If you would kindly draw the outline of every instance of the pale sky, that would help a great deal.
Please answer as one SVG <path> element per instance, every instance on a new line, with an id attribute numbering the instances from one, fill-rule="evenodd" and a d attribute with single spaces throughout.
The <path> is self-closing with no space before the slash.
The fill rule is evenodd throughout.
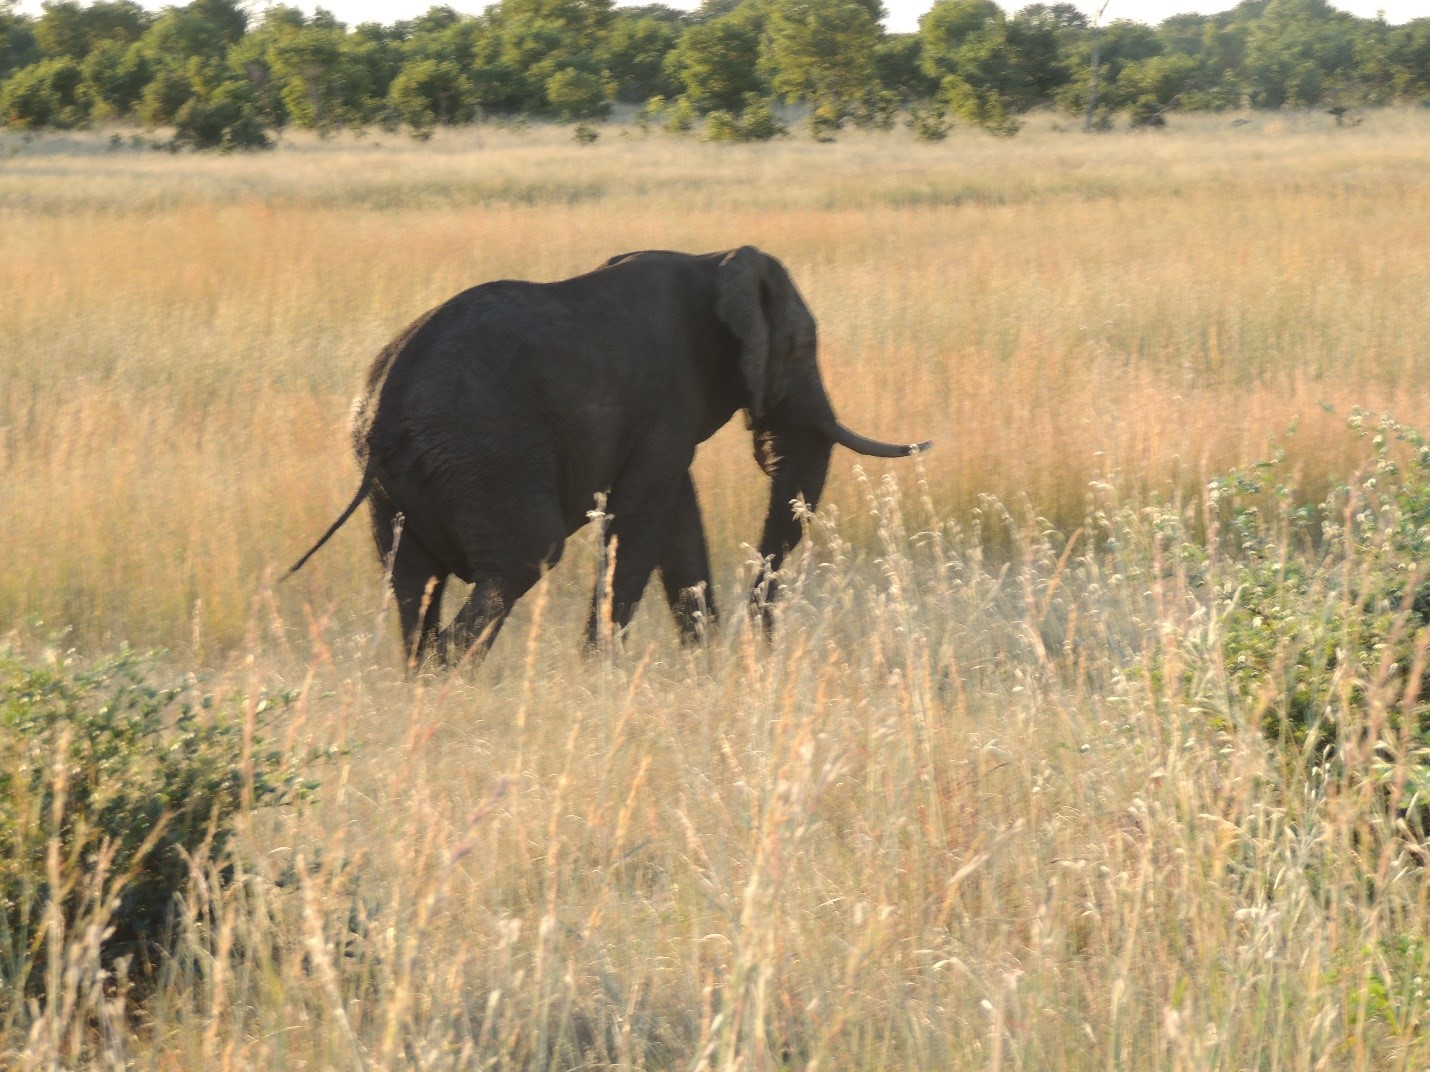
<path id="1" fill-rule="evenodd" d="M 367 21 L 388 23 L 420 14 L 433 6 L 433 0 L 329 0 L 319 5 L 310 0 L 296 0 L 295 5 L 311 12 L 315 6 L 324 6 L 349 25 Z M 1153 25 L 1172 15 L 1192 11 L 1211 13 L 1232 8 L 1238 0 L 1109 0 L 1104 19 L 1127 18 Z M 1362 17 L 1372 17 L 1382 10 L 1389 23 L 1395 24 L 1430 15 L 1430 0 L 1331 0 L 1335 7 Z M 889 14 L 886 23 L 890 30 L 899 32 L 916 30 L 918 18 L 931 6 L 932 0 L 882 0 Z M 489 0 L 446 0 L 449 6 L 461 11 L 479 13 Z M 41 0 L 21 0 L 20 9 L 35 15 L 41 11 Z M 1101 0 L 1072 0 L 1082 11 L 1093 14 Z M 693 10 L 700 0 L 662 0 L 671 6 Z M 1015 10 L 1031 0 L 999 0 L 1005 10 Z M 141 0 L 144 6 L 156 9 L 166 5 L 162 0 Z M 260 0 L 247 6 L 251 10 L 261 10 L 265 5 Z M 643 0 L 624 0 L 637 3 Z"/>

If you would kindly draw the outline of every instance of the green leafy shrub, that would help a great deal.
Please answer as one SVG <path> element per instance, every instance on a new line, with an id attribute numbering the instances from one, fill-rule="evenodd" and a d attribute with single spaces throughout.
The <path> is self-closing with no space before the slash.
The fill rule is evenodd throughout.
<path id="1" fill-rule="evenodd" d="M 90 91 L 80 67 L 73 59 L 48 59 L 18 71 L 0 87 L 0 118 L 8 125 L 24 130 L 41 129 L 45 127 L 70 128 L 82 125 L 87 121 L 92 103 Z"/>
<path id="2" fill-rule="evenodd" d="M 765 141 L 784 136 L 788 132 L 785 126 L 776 115 L 771 99 L 760 97 L 747 98 L 746 104 L 739 118 L 739 127 L 742 140 L 749 141 Z"/>
<path id="3" fill-rule="evenodd" d="M 1361 774 L 1387 784 L 1394 779 L 1395 805 L 1425 833 L 1430 810 L 1430 569 L 1430 447 L 1419 433 L 1384 417 L 1374 422 L 1357 412 L 1350 423 L 1371 447 L 1368 465 L 1316 507 L 1297 505 L 1280 456 L 1211 482 L 1210 496 L 1235 550 L 1212 579 L 1226 676 L 1244 709 L 1259 715 L 1265 734 L 1286 744 L 1289 756 L 1309 764 L 1344 763 L 1352 750 Z"/>
<path id="4" fill-rule="evenodd" d="M 404 67 L 391 83 L 388 95 L 388 103 L 392 113 L 409 127 L 414 136 L 422 139 L 429 138 L 436 124 L 452 124 L 465 121 L 472 116 L 474 105 L 474 93 L 471 83 L 454 61 L 427 59 Z"/>
<path id="5" fill-rule="evenodd" d="M 1002 137 L 1012 137 L 1020 130 L 1021 124 L 1010 112 L 1006 100 L 995 90 L 988 87 L 974 87 L 965 80 L 955 76 L 947 76 L 942 82 L 940 97 L 948 112 L 992 134 Z"/>
<path id="6" fill-rule="evenodd" d="M 103 964 L 125 954 L 138 954 L 138 965 L 152 964 L 169 929 L 175 898 L 189 886 L 192 860 L 223 861 L 240 816 L 254 808 L 291 802 L 313 788 L 287 758 L 263 739 L 263 728 L 292 697 L 253 698 L 235 709 L 197 691 L 192 680 L 166 687 L 154 684 L 152 661 L 126 653 L 84 669 L 65 656 L 37 664 L 0 648 L 0 964 L 13 996 L 42 988 L 48 949 L 68 935 L 96 925 L 106 934 L 98 948 Z"/>
<path id="7" fill-rule="evenodd" d="M 142 48 L 115 40 L 105 40 L 95 47 L 84 60 L 82 65 L 85 81 L 94 100 L 93 109 L 96 118 L 112 119 L 129 115 L 134 109 L 153 73 L 151 61 Z"/>
<path id="8" fill-rule="evenodd" d="M 945 109 L 939 106 L 931 105 L 914 106 L 911 110 L 907 121 L 910 129 L 919 140 L 931 142 L 943 141 L 947 137 L 953 126 L 952 120 Z"/>
<path id="9" fill-rule="evenodd" d="M 639 130 L 643 133 L 648 133 L 652 125 L 659 121 L 660 117 L 667 107 L 666 98 L 660 95 L 653 95 L 634 113 L 634 121 Z"/>
<path id="10" fill-rule="evenodd" d="M 851 117 L 857 127 L 887 132 L 893 129 L 897 121 L 902 102 L 898 94 L 888 90 L 877 89 L 866 92 L 851 112 Z"/>
<path id="11" fill-rule="evenodd" d="M 180 108 L 174 118 L 176 144 L 195 149 L 216 149 L 223 151 L 268 149 L 272 145 L 260 112 L 256 96 L 248 82 L 240 80 L 230 80 L 217 87 L 212 94 L 192 97 Z"/>
<path id="12" fill-rule="evenodd" d="M 564 67 L 551 75 L 546 81 L 545 92 L 550 107 L 560 118 L 569 120 L 605 118 L 610 112 L 609 88 L 599 73 L 575 67 Z"/>
<path id="13" fill-rule="evenodd" d="M 844 117 L 835 109 L 822 105 L 812 110 L 809 117 L 809 126 L 811 134 L 814 140 L 821 143 L 830 143 L 836 140 L 837 135 L 843 126 Z"/>
<path id="14" fill-rule="evenodd" d="M 136 110 L 138 117 L 150 127 L 165 126 L 173 122 L 180 109 L 194 96 L 193 82 L 185 72 L 171 68 L 164 68 L 145 87 Z"/>
<path id="15" fill-rule="evenodd" d="M 705 141 L 720 142 L 734 142 L 740 140 L 738 122 L 732 114 L 723 110 L 711 111 L 707 117 L 703 136 Z"/>
<path id="16" fill-rule="evenodd" d="M 1129 105 L 1129 115 L 1130 125 L 1135 128 L 1159 128 L 1166 126 L 1165 113 L 1165 108 L 1157 98 L 1151 95 L 1144 94 Z"/>
<path id="17" fill-rule="evenodd" d="M 705 140 L 716 142 L 748 142 L 767 141 L 786 134 L 787 130 L 775 114 L 772 103 L 766 98 L 751 97 L 738 115 L 722 110 L 711 112 L 707 117 L 703 136 Z"/>
<path id="18" fill-rule="evenodd" d="M 689 100 L 683 97 L 664 109 L 665 118 L 664 129 L 670 134 L 682 134 L 690 132 L 694 127 L 698 114 L 696 110 Z"/>

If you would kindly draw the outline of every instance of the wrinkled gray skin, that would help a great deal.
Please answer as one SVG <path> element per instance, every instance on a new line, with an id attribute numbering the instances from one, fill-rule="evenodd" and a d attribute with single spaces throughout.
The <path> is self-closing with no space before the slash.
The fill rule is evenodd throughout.
<path id="1" fill-rule="evenodd" d="M 838 425 L 817 368 L 815 321 L 781 263 L 753 247 L 702 255 L 652 250 L 616 256 L 594 272 L 555 283 L 495 281 L 465 291 L 417 320 L 377 356 L 354 408 L 352 435 L 364 478 L 344 514 L 290 572 L 296 571 L 367 498 L 379 557 L 389 563 L 406 652 L 417 663 L 434 650 L 443 659 L 489 646 L 511 606 L 560 558 L 565 539 L 586 523 L 598 493 L 607 492 L 608 538 L 618 542 L 608 607 L 617 631 L 628 623 L 652 572 L 657 570 L 683 639 L 696 641 L 716 618 L 705 534 L 690 469 L 697 448 L 743 408 L 754 436 L 756 458 L 773 483 L 759 551 L 766 564 L 751 596 L 767 616 L 782 559 L 802 538 L 792 501 L 817 506 L 835 442 L 878 457 L 903 456 L 927 447 L 875 443 Z M 474 584 L 469 599 L 445 630 L 439 624 L 442 590 L 452 575 Z M 598 637 L 597 604 L 593 601 L 588 638 Z"/>

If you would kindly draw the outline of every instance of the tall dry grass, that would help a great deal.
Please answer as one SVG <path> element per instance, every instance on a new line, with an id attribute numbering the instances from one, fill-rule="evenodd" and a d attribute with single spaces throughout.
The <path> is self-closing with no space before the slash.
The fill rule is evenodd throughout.
<path id="1" fill-rule="evenodd" d="M 1069 532 L 1080 520 L 1089 479 L 1113 476 L 1129 494 L 1186 491 L 1209 472 L 1263 453 L 1267 437 L 1301 421 L 1290 447 L 1313 492 L 1346 463 L 1330 407 L 1388 407 L 1413 423 L 1425 415 L 1430 134 L 1422 114 L 1382 113 L 1353 131 L 1306 118 L 1091 139 L 1038 126 L 1010 143 L 968 134 L 928 147 L 899 134 L 737 148 L 612 133 L 586 148 L 546 131 L 461 133 L 430 145 L 300 142 L 259 158 L 91 152 L 66 144 L 9 158 L 0 171 L 0 454 L 7 477 L 0 518 L 7 553 L 0 574 L 0 619 L 40 619 L 86 643 L 193 645 L 210 657 L 243 643 L 264 572 L 289 562 L 347 500 L 356 478 L 341 427 L 360 372 L 384 342 L 422 310 L 484 278 L 563 278 L 624 249 L 762 246 L 787 262 L 820 320 L 825 378 L 848 424 L 884 438 L 935 438 L 928 480 L 942 512 L 965 517 L 982 493 L 1020 500 Z M 764 490 L 737 428 L 703 450 L 698 469 L 723 585 L 755 533 Z M 282 598 L 287 615 L 306 603 L 353 618 L 376 605 L 378 572 L 356 523 Z M 848 507 L 851 458 L 838 459 L 830 500 Z"/>
<path id="2" fill-rule="evenodd" d="M 313 802 L 247 818 L 234 859 L 197 859 L 160 979 L 142 996 L 98 971 L 102 905 L 86 927 L 48 935 L 53 985 L 28 1005 L 0 979 L 0 1063 L 16 1067 L 552 1069 L 587 1065 L 703 1069 L 1420 1069 L 1430 1064 L 1425 1014 L 1430 905 L 1417 850 L 1351 763 L 1333 769 L 1271 744 L 1221 659 L 1223 624 L 1142 503 L 1185 496 L 1187 526 L 1200 523 L 1198 484 L 1300 421 L 1284 444 L 1308 497 L 1364 460 L 1322 404 L 1385 407 L 1424 423 L 1429 118 L 1388 112 L 1344 132 L 1310 117 L 1090 139 L 1038 126 L 1010 143 L 961 134 L 934 148 L 894 136 L 735 149 L 614 135 L 582 149 L 547 131 L 463 133 L 426 146 L 299 142 L 265 158 L 174 158 L 47 142 L 5 161 L 0 176 L 0 621 L 17 625 L 12 644 L 161 644 L 220 695 L 291 686 L 300 696 L 279 740 L 291 755 L 337 747 Z M 587 536 L 525 602 L 480 673 L 402 680 L 377 568 L 358 524 L 276 596 L 266 581 L 331 520 L 357 479 L 341 431 L 348 398 L 368 357 L 412 316 L 475 280 L 561 277 L 630 247 L 720 248 L 749 241 L 785 259 L 820 318 L 827 382 L 848 423 L 876 435 L 937 438 L 926 459 L 864 474 L 842 457 L 772 647 L 733 622 L 706 650 L 683 652 L 659 613 L 642 615 L 624 652 L 583 661 L 575 647 L 596 550 Z M 702 452 L 699 477 L 725 596 L 744 582 L 763 489 L 735 428 Z M 1386 688 L 1371 696 L 1384 712 L 1415 701 Z M 1347 756 L 1369 762 L 1375 739 L 1346 739 Z"/>
<path id="3" fill-rule="evenodd" d="M 1163 530 L 1102 492 L 1087 518 L 1089 536 L 1070 551 L 1016 521 L 1017 571 L 988 567 L 974 535 L 934 516 L 924 495 L 908 515 L 894 484 L 858 484 L 875 545 L 868 555 L 822 524 L 823 564 L 805 558 L 773 646 L 736 627 L 693 654 L 666 637 L 583 662 L 557 628 L 559 596 L 547 582 L 481 673 L 403 681 L 352 635 L 320 629 L 311 665 L 275 659 L 231 670 L 210 684 L 239 695 L 282 680 L 301 688 L 285 747 L 343 746 L 311 804 L 247 821 L 236 860 L 198 860 L 161 981 L 140 1005 L 99 974 L 92 928 L 75 927 L 58 996 L 9 1015 L 0 1050 L 17 1067 L 516 1069 L 595 1067 L 710 1069 L 1422 1069 L 1430 1058 L 1426 986 L 1430 910 L 1422 854 L 1355 770 L 1284 752 L 1261 734 L 1261 704 L 1241 698 L 1219 656 L 1223 625 L 1174 556 L 1149 574 Z M 1377 748 L 1348 734 L 1343 748 Z"/>

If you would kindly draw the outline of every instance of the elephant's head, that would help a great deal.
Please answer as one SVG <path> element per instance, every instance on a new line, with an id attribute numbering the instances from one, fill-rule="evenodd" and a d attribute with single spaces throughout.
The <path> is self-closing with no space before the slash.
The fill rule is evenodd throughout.
<path id="1" fill-rule="evenodd" d="M 718 266 L 717 314 L 739 342 L 738 365 L 747 394 L 750 425 L 755 437 L 757 459 L 772 479 L 771 496 L 759 552 L 768 564 L 759 584 L 767 588 L 786 553 L 801 539 L 801 526 L 790 505 L 798 496 L 814 509 L 822 491 L 833 446 L 837 444 L 873 457 L 901 457 L 927 450 L 932 444 L 900 445 L 879 442 L 851 431 L 838 422 L 818 369 L 816 323 L 785 268 L 776 259 L 748 245 L 730 252 Z"/>

